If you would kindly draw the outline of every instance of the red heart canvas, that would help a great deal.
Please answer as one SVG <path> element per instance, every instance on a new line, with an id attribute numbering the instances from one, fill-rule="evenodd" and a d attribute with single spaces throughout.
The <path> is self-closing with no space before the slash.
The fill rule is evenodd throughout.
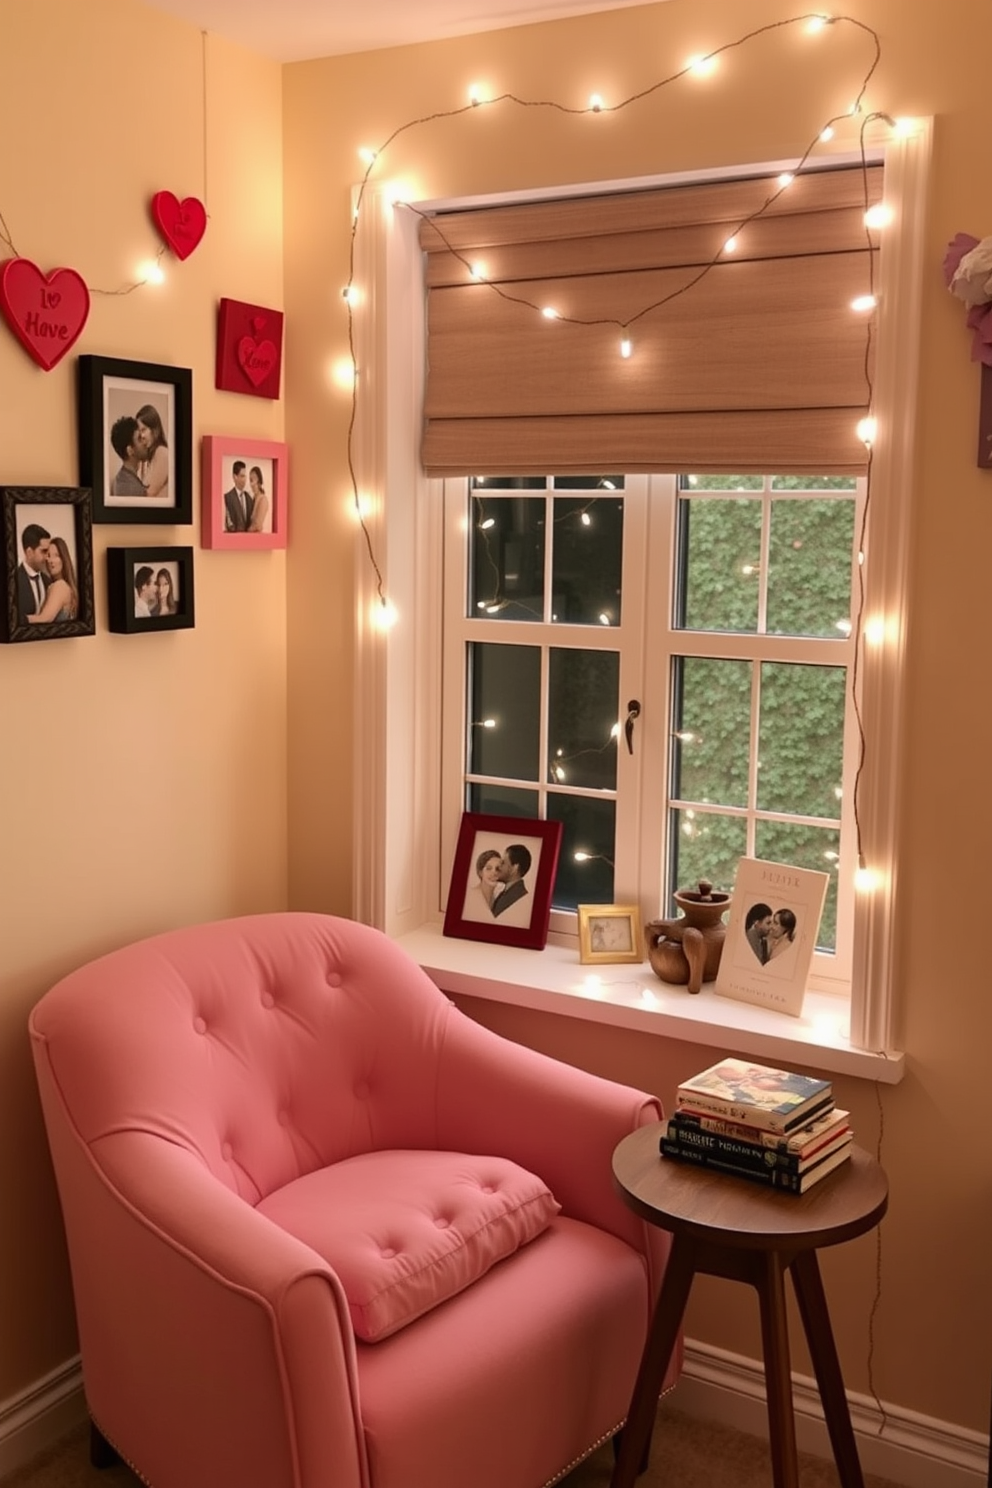
<path id="1" fill-rule="evenodd" d="M 184 260 L 192 253 L 203 237 L 206 229 L 206 212 L 202 202 L 194 197 L 187 197 L 181 203 L 171 191 L 158 191 L 152 199 L 151 208 L 153 218 L 162 236 L 179 259 Z"/>
<path id="2" fill-rule="evenodd" d="M 45 275 L 33 262 L 19 257 L 6 261 L 0 269 L 0 308 L 14 333 L 31 356 L 44 370 L 49 371 L 66 355 L 81 333 L 87 320 L 90 306 L 89 291 L 83 279 L 74 269 L 58 268 Z"/>
<path id="3" fill-rule="evenodd" d="M 273 399 L 279 398 L 280 388 L 283 324 L 283 312 L 224 298 L 219 301 L 217 333 L 216 387 L 248 395 Z"/>

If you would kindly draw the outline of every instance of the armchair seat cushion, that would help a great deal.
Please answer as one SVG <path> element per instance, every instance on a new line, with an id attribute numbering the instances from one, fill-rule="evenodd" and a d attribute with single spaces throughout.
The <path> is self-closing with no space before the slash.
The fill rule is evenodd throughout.
<path id="1" fill-rule="evenodd" d="M 384 1339 L 471 1285 L 498 1263 L 546 1230 L 561 1208 L 544 1182 L 509 1159 L 430 1150 L 384 1150 L 358 1155 L 311 1172 L 260 1200 L 256 1209 L 317 1252 L 336 1271 L 345 1293 L 355 1334 L 366 1343 Z"/>

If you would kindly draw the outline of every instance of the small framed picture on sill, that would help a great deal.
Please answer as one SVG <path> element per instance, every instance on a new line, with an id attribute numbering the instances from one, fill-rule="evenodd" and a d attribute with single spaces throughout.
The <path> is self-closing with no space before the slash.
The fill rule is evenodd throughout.
<path id="1" fill-rule="evenodd" d="M 123 634 L 151 633 L 194 627 L 193 547 L 159 546 L 155 547 L 111 547 L 107 551 L 108 607 L 108 627 L 113 632 Z"/>
<path id="2" fill-rule="evenodd" d="M 288 447 L 282 442 L 207 434 L 201 442 L 201 543 L 204 548 L 246 551 L 283 548 L 287 545 Z"/>
<path id="3" fill-rule="evenodd" d="M 450 882 L 443 932 L 447 936 L 540 950 L 547 942 L 551 903 L 563 829 L 561 822 L 467 812 L 462 817 Z"/>
<path id="4" fill-rule="evenodd" d="M 579 935 L 580 962 L 584 964 L 609 963 L 641 963 L 644 958 L 639 906 L 633 905 L 597 905 L 581 904 L 577 906 Z"/>
<path id="5" fill-rule="evenodd" d="M 0 640 L 8 643 L 92 635 L 95 631 L 91 507 L 91 492 L 86 488 L 4 487 L 0 489 L 4 541 L 3 586 Z"/>

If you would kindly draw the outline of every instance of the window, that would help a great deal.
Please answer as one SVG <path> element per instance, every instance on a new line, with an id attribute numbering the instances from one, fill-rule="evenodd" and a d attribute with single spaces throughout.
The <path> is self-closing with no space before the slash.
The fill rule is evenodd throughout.
<path id="1" fill-rule="evenodd" d="M 577 903 L 639 902 L 648 915 L 677 913 L 672 892 L 705 878 L 729 891 L 744 853 L 830 873 L 815 972 L 828 982 L 850 981 L 855 858 L 849 808 L 859 751 L 850 687 L 855 654 L 852 617 L 865 482 L 850 476 L 613 476 L 482 478 L 446 481 L 449 540 L 446 545 L 444 792 L 448 833 L 461 809 L 561 820 L 564 842 L 553 896 L 554 930 L 574 935 Z"/>
<path id="2" fill-rule="evenodd" d="M 354 913 L 400 937 L 440 920 L 454 838 L 444 818 L 440 786 L 441 718 L 448 711 L 450 678 L 442 668 L 442 598 L 445 548 L 454 538 L 444 522 L 444 481 L 426 478 L 417 460 L 422 406 L 425 328 L 419 219 L 392 207 L 385 192 L 368 194 L 355 247 L 355 274 L 368 291 L 354 329 L 358 365 L 379 367 L 356 414 L 353 454 L 370 540 L 385 569 L 386 590 L 401 622 L 387 631 L 374 624 L 381 608 L 375 574 L 360 547 L 356 555 L 357 635 L 355 710 Z M 860 657 L 866 743 L 859 833 L 864 862 L 854 906 L 849 1062 L 830 1066 L 890 1079 L 878 1059 L 854 1060 L 854 1051 L 891 1051 L 897 1047 L 893 987 L 893 913 L 898 855 L 900 696 L 913 465 L 913 435 L 931 126 L 926 121 L 918 133 L 885 146 L 885 199 L 894 216 L 881 253 L 874 408 L 880 431 L 873 458 L 870 504 L 871 567 L 864 612 L 869 640 Z M 624 580 L 624 596 L 648 580 L 646 561 Z M 748 1052 L 761 1053 L 759 1035 L 748 1041 L 738 1020 L 733 1041 Z M 713 1041 L 713 1029 L 701 1028 L 700 1042 Z M 691 1036 L 680 1016 L 678 1037 Z M 618 750 L 620 773 L 630 757 Z M 621 704 L 630 701 L 621 675 Z M 824 1055 L 840 1047 L 823 1041 Z"/>

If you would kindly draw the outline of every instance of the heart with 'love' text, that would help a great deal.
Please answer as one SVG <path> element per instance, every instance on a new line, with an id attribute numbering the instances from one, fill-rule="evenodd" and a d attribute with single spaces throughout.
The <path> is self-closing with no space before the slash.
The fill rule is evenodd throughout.
<path id="1" fill-rule="evenodd" d="M 271 340 L 257 341 L 253 337 L 246 335 L 239 340 L 237 348 L 238 363 L 255 388 L 259 387 L 271 373 L 277 361 L 277 348 Z"/>
<path id="2" fill-rule="evenodd" d="M 89 314 L 90 296 L 85 282 L 75 270 L 60 267 L 45 275 L 32 261 L 20 258 L 6 260 L 0 268 L 0 309 L 14 333 L 32 358 L 46 371 L 51 370 L 66 354 L 81 334 Z"/>
<path id="3" fill-rule="evenodd" d="M 204 204 L 195 197 L 187 197 L 181 203 L 171 191 L 159 191 L 152 197 L 151 208 L 152 216 L 163 238 L 178 258 L 185 260 L 198 245 L 205 233 L 207 221 Z"/>

